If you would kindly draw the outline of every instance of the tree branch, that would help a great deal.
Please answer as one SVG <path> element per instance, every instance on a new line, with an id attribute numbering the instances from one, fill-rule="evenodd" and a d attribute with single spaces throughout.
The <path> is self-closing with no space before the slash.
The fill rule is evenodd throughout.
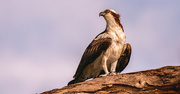
<path id="1" fill-rule="evenodd" d="M 180 66 L 167 66 L 158 69 L 154 69 L 145 71 L 141 71 L 132 73 L 120 74 L 111 76 L 107 76 L 98 78 L 91 80 L 79 83 L 74 84 L 64 87 L 60 89 L 56 89 L 42 93 L 43 94 L 54 94 L 79 93 L 122 93 L 145 93 L 149 94 L 160 93 L 171 93 L 175 94 L 180 92 Z"/>

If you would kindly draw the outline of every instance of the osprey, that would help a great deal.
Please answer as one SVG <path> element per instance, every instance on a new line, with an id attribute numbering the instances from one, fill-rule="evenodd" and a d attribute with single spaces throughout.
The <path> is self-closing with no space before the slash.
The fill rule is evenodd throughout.
<path id="1" fill-rule="evenodd" d="M 80 82 L 82 82 L 90 78 L 95 78 L 101 76 L 113 75 L 117 73 L 115 72 L 121 72 L 127 65 L 129 61 L 131 53 L 131 45 L 127 43 L 128 44 L 125 44 L 126 38 L 123 28 L 122 24 L 120 22 L 120 15 L 113 10 L 109 9 L 107 9 L 104 11 L 99 13 L 99 16 L 103 16 L 107 23 L 105 31 L 96 36 L 86 49 L 82 57 L 78 67 L 74 76 L 73 75 L 74 80 L 70 81 L 68 84 L 68 85 Z"/>

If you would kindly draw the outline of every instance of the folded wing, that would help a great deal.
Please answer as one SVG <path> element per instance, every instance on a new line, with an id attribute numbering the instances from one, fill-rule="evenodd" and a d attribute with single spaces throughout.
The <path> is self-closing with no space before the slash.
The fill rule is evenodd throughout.
<path id="1" fill-rule="evenodd" d="M 131 46 L 128 42 L 127 44 L 124 44 L 123 50 L 121 55 L 119 59 L 118 60 L 117 67 L 116 68 L 116 72 L 121 72 L 125 69 L 129 62 L 131 54 Z"/>
<path id="2" fill-rule="evenodd" d="M 78 67 L 74 76 L 72 77 L 75 78 L 79 77 L 85 68 L 94 61 L 95 61 L 97 57 L 99 57 L 101 53 L 106 51 L 109 46 L 111 45 L 111 40 L 112 42 L 111 38 L 102 38 L 104 39 L 93 40 L 90 44 L 86 49 L 83 55 Z"/>

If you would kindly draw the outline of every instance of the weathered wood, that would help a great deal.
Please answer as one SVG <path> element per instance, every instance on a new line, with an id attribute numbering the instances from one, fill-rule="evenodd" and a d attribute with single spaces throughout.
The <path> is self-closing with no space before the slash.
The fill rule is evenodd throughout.
<path id="1" fill-rule="evenodd" d="M 135 94 L 139 93 L 148 94 L 160 94 L 165 93 L 176 94 L 180 93 L 180 66 L 166 66 L 166 67 L 144 71 L 136 72 L 132 73 L 120 74 L 111 76 L 107 76 L 79 83 L 70 85 L 62 88 L 60 89 L 56 89 L 42 93 L 43 94 L 56 94 L 83 93 L 106 93 L 120 93 L 125 94 L 130 93 Z"/>

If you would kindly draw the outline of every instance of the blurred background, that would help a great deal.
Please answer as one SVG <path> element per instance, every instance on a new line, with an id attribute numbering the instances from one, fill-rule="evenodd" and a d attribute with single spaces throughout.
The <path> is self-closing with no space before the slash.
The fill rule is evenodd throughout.
<path id="1" fill-rule="evenodd" d="M 41 93 L 52 89 L 64 87 L 72 78 L 76 70 L 82 55 L 85 49 L 95 36 L 105 30 L 106 23 L 103 17 L 99 17 L 99 13 L 107 9 L 113 9 L 121 15 L 121 22 L 124 28 L 128 43 L 132 44 L 132 54 L 130 62 L 126 69 L 122 73 L 126 73 L 158 68 L 165 66 L 180 66 L 180 0 L 153 0 L 149 1 L 139 0 L 99 0 L 59 0 L 0 0 L 0 94 L 30 94 Z"/>

